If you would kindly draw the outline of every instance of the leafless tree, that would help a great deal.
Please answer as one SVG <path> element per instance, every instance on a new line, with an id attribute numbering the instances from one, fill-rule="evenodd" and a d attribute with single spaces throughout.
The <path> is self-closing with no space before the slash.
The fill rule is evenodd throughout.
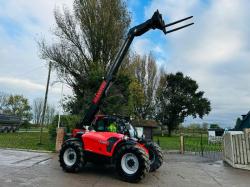
<path id="1" fill-rule="evenodd" d="M 148 55 L 146 55 L 142 57 L 139 55 L 135 55 L 133 59 L 133 65 L 132 63 L 135 78 L 140 84 L 143 90 L 144 100 L 144 104 L 135 108 L 137 109 L 136 113 L 141 115 L 139 117 L 143 119 L 148 118 L 152 118 L 154 114 L 155 97 L 155 93 L 157 88 L 158 77 L 157 72 L 157 65 L 155 59 L 151 53 Z"/>
<path id="2" fill-rule="evenodd" d="M 52 124 L 53 120 L 55 116 L 56 111 L 54 106 L 52 105 L 48 105 L 46 109 L 45 118 L 45 124 L 48 125 Z"/>
<path id="3" fill-rule="evenodd" d="M 42 113 L 44 100 L 41 98 L 36 98 L 33 102 L 33 120 L 34 124 L 39 124 L 41 123 Z"/>
<path id="4" fill-rule="evenodd" d="M 44 99 L 42 98 L 36 98 L 33 102 L 33 120 L 34 124 L 41 124 L 42 118 L 42 114 L 44 102 Z M 44 123 L 47 125 L 51 124 L 55 115 L 56 111 L 55 107 L 53 105 L 47 104 L 44 118 L 44 120 L 45 118 Z"/>
<path id="5" fill-rule="evenodd" d="M 2 112 L 6 109 L 8 101 L 8 95 L 6 93 L 2 92 L 0 92 L 0 112 Z"/>

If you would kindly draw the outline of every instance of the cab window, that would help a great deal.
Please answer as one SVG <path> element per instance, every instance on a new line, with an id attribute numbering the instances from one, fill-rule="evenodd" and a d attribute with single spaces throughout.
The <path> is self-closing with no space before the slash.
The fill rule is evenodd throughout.
<path id="1" fill-rule="evenodd" d="M 99 131 L 100 132 L 101 131 L 105 131 L 105 124 L 103 120 L 99 120 L 99 122 L 98 120 L 95 126 L 95 130 L 98 132 Z"/>

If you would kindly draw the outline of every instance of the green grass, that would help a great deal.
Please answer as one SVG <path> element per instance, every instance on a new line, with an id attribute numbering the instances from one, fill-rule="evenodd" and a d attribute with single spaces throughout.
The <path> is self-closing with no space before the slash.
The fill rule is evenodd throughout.
<path id="1" fill-rule="evenodd" d="M 180 148 L 180 140 L 179 136 L 175 136 L 175 135 L 170 137 L 166 136 L 162 137 L 163 136 L 154 136 L 154 141 L 157 142 L 158 142 L 158 138 L 159 140 L 159 142 L 162 149 L 171 150 L 179 150 Z"/>
<path id="2" fill-rule="evenodd" d="M 42 138 L 42 145 L 39 145 L 40 139 L 40 133 L 38 132 L 17 132 L 15 133 L 0 133 L 0 148 L 13 148 L 22 149 L 37 150 L 41 150 L 54 151 L 55 147 L 55 143 L 50 140 L 48 132 L 44 132 Z"/>
<path id="3" fill-rule="evenodd" d="M 187 136 L 188 135 L 184 136 L 184 147 L 185 151 L 200 152 L 203 148 L 203 151 L 221 151 L 222 149 L 222 145 L 220 144 L 208 144 L 208 139 L 207 135 L 203 135 L 202 138 L 202 146 L 201 143 L 201 139 L 200 135 L 194 136 L 196 135 L 191 135 Z M 179 150 L 180 148 L 180 139 L 179 135 L 174 135 L 170 137 L 166 136 L 162 137 L 163 136 L 154 136 L 154 141 L 157 142 L 158 142 L 158 138 L 161 148 L 167 150 Z"/>
<path id="4" fill-rule="evenodd" d="M 203 135 L 201 139 L 201 136 L 186 136 L 184 139 L 185 144 L 184 144 L 186 152 L 187 151 L 201 151 L 202 148 L 205 151 L 221 151 L 222 149 L 222 145 L 219 143 L 214 144 L 208 143 L 208 139 L 207 135 Z"/>
<path id="5" fill-rule="evenodd" d="M 35 127 L 37 128 L 31 127 L 33 128 L 24 129 L 26 128 L 19 128 L 18 132 L 19 131 L 24 132 L 40 132 L 40 127 Z M 43 132 L 48 132 L 48 128 L 47 127 L 43 127 Z"/>

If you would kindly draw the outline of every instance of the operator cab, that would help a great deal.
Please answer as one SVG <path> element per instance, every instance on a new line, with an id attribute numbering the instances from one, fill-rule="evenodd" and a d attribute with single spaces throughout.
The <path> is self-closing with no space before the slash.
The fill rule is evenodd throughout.
<path id="1" fill-rule="evenodd" d="M 128 136 L 131 138 L 137 138 L 137 132 L 135 128 L 133 127 L 128 119 L 122 118 L 115 116 L 96 116 L 96 118 L 93 123 L 92 125 L 93 129 L 97 132 L 111 132 L 123 134 Z"/>

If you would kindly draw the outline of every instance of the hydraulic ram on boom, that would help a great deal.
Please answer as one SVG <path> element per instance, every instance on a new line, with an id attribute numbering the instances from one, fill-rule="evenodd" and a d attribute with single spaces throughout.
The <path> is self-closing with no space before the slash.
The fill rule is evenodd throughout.
<path id="1" fill-rule="evenodd" d="M 80 125 L 82 127 L 86 125 L 90 125 L 98 111 L 103 98 L 104 98 L 108 91 L 112 81 L 113 81 L 114 77 L 117 73 L 120 66 L 132 42 L 134 38 L 135 37 L 143 35 L 145 33 L 151 29 L 157 29 L 161 30 L 166 34 L 170 33 L 189 26 L 195 23 L 191 23 L 180 27 L 175 28 L 171 30 L 167 31 L 166 28 L 173 25 L 192 18 L 192 16 L 173 22 L 165 25 L 164 21 L 161 14 L 160 14 L 158 10 L 153 14 L 152 18 L 141 24 L 130 29 L 127 35 L 126 39 L 123 44 L 116 56 L 112 66 L 110 70 L 108 71 L 107 75 L 101 84 L 93 99 L 91 104 L 84 117 Z"/>

